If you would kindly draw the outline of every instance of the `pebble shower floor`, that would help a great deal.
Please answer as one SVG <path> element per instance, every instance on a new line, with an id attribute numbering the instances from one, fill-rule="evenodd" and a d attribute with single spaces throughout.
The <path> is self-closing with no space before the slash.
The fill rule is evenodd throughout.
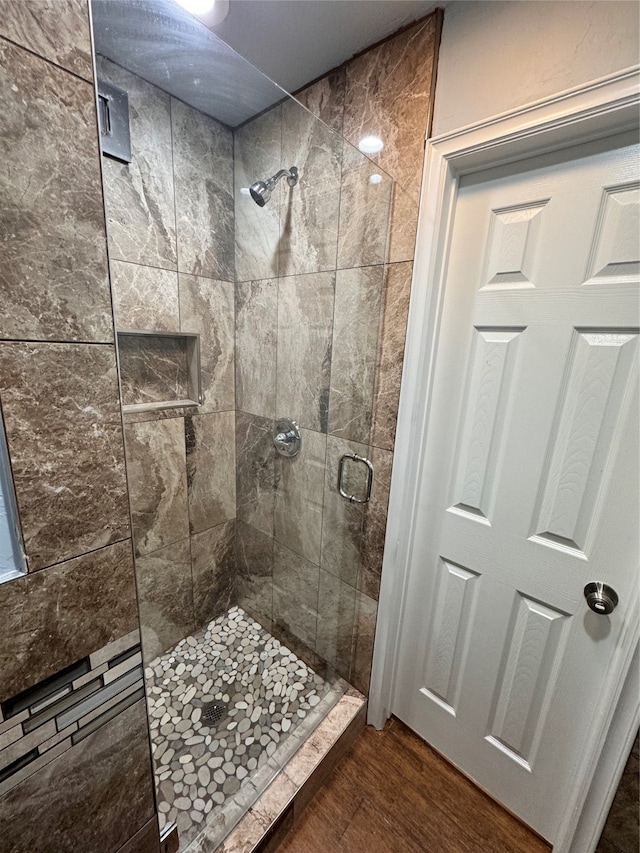
<path id="1" fill-rule="evenodd" d="M 206 824 L 208 833 L 218 823 L 220 841 L 246 809 L 344 691 L 342 685 L 327 683 L 239 607 L 235 607 L 149 664 L 146 670 L 150 723 L 161 826 L 176 821 L 183 850 Z M 210 703 L 220 703 L 227 706 L 218 722 L 208 722 L 203 715 Z"/>

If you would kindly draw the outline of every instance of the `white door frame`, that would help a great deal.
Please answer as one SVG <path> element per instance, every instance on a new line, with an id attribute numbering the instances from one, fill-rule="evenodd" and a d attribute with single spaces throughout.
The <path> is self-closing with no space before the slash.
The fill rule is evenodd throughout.
<path id="1" fill-rule="evenodd" d="M 434 369 L 446 275 L 446 257 L 460 176 L 638 128 L 640 100 L 639 67 L 634 67 L 454 132 L 427 141 L 395 450 L 367 721 L 380 729 L 391 712 L 399 634 L 408 581 L 424 437 L 429 421 Z M 640 640 L 640 626 L 634 625 L 625 634 L 616 670 L 612 672 L 613 702 L 594 715 L 593 729 L 585 735 L 585 757 L 575 790 L 568 793 L 566 816 L 554 851 L 570 853 L 574 837 L 581 836 L 582 851 L 594 849 L 619 777 L 621 755 L 628 744 L 633 725 L 638 726 L 640 701 L 628 675 L 634 653 Z M 636 709 L 625 715 L 626 725 L 611 726 L 619 702 Z M 583 808 L 590 794 L 589 813 Z M 609 760 L 599 760 L 608 752 Z"/>

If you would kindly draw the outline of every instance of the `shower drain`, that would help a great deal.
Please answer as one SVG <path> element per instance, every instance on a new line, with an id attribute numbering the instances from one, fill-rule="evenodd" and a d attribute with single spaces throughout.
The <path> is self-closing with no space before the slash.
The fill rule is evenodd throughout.
<path id="1" fill-rule="evenodd" d="M 216 702 L 203 705 L 201 719 L 211 724 L 216 724 L 222 720 L 226 715 L 228 711 L 228 705 L 224 703 Z"/>

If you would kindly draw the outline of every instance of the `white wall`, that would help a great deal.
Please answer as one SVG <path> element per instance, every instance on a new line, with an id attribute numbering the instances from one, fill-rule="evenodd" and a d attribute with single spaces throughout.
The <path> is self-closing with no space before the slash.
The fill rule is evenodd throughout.
<path id="1" fill-rule="evenodd" d="M 507 3 L 500 0 L 454 0 L 446 6 L 437 77 L 433 134 L 438 135 L 579 85 L 636 64 L 640 61 L 640 5 L 636 2 L 598 2 L 554 0 L 511 0 Z"/>

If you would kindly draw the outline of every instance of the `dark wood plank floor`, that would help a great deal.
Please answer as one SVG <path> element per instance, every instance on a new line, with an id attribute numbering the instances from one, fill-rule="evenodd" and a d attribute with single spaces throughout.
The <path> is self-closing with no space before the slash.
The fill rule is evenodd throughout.
<path id="1" fill-rule="evenodd" d="M 392 718 L 381 733 L 368 726 L 310 804 L 298 823 L 278 848 L 278 853 L 548 853 L 549 847 L 460 774 L 398 720 Z"/>

